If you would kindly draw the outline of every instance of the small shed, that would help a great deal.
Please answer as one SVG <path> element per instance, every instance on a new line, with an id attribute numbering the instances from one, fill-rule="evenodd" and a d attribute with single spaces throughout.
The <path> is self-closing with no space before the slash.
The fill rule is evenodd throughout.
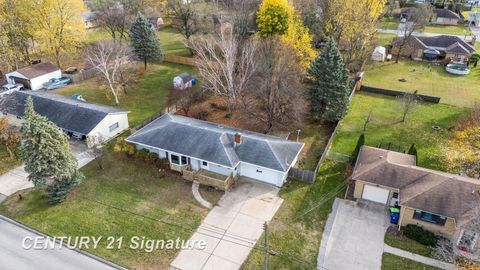
<path id="1" fill-rule="evenodd" d="M 182 73 L 174 78 L 173 81 L 173 85 L 175 89 L 184 90 L 193 86 L 196 82 L 194 78 L 189 75 L 189 73 L 185 72 Z"/>
<path id="2" fill-rule="evenodd" d="M 19 83 L 23 85 L 27 89 L 34 90 L 38 90 L 43 88 L 43 84 L 46 83 L 52 79 L 59 79 L 62 75 L 60 69 L 52 64 L 47 62 L 40 62 L 35 64 L 18 69 L 9 73 L 5 75 L 7 82 L 12 84 Z"/>
<path id="3" fill-rule="evenodd" d="M 377 61 L 385 61 L 386 53 L 386 48 L 382 46 L 377 46 L 374 50 L 372 54 L 372 60 Z"/>
<path id="4" fill-rule="evenodd" d="M 155 16 L 153 17 L 148 17 L 149 22 L 153 25 L 156 30 L 161 29 L 164 25 L 164 21 L 161 17 Z"/>

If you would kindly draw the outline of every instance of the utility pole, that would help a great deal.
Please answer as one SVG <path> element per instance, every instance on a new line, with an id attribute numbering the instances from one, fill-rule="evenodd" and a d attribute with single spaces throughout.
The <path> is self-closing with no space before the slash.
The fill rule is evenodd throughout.
<path id="1" fill-rule="evenodd" d="M 264 231 L 264 270 L 268 270 L 268 259 L 269 255 L 268 246 L 268 235 L 267 226 L 267 222 L 264 222 L 264 227 L 263 225 Z"/>

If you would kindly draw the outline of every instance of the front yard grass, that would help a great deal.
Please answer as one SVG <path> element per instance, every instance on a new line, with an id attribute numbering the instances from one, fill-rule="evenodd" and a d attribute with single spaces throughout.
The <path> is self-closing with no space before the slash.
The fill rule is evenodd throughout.
<path id="1" fill-rule="evenodd" d="M 391 254 L 387 253 L 383 253 L 382 260 L 382 270 L 441 270 L 438 268 L 434 267 L 417 262 Z"/>
<path id="2" fill-rule="evenodd" d="M 129 249 L 128 245 L 131 237 L 138 236 L 148 239 L 188 239 L 199 225 L 208 212 L 208 209 L 202 208 L 193 197 L 191 190 L 191 184 L 182 180 L 175 176 L 161 176 L 154 166 L 122 157 L 114 153 L 108 153 L 102 158 L 104 169 L 100 170 L 95 160 L 80 170 L 85 174 L 86 179 L 77 187 L 73 191 L 65 202 L 55 206 L 48 205 L 41 190 L 30 190 L 21 192 L 25 198 L 19 202 L 15 193 L 0 205 L 0 213 L 27 225 L 35 229 L 53 236 L 102 236 L 103 238 L 96 250 L 91 249 L 87 251 L 132 269 L 167 269 L 169 264 L 177 254 L 178 250 L 156 250 L 150 253 L 139 250 Z M 124 237 L 123 248 L 110 250 L 106 248 L 108 236 Z M 218 200 L 220 193 L 212 193 L 208 198 Z"/>
<path id="3" fill-rule="evenodd" d="M 418 61 L 401 58 L 399 64 L 393 61 L 377 63 L 373 63 L 366 68 L 363 84 L 369 86 L 402 91 L 412 92 L 416 90 L 421 94 L 441 97 L 440 102 L 462 107 L 472 107 L 476 101 L 480 100 L 480 68 L 473 68 L 469 75 L 460 76 L 447 73 L 443 66 L 430 64 Z M 405 79 L 407 82 L 400 82 L 399 79 Z"/>
<path id="4" fill-rule="evenodd" d="M 386 144 L 391 143 L 406 151 L 411 144 L 415 144 L 418 152 L 418 165 L 443 171 L 441 147 L 449 136 L 448 128 L 454 125 L 459 116 L 465 113 L 468 109 L 442 104 L 422 103 L 412 112 L 408 115 L 406 122 L 401 123 L 402 115 L 398 102 L 394 97 L 357 92 L 354 97 L 346 116 L 341 120 L 339 128 L 328 156 L 333 159 L 347 161 L 354 149 L 359 137 L 362 132 L 366 116 L 372 111 L 371 121 L 367 126 L 365 133 L 365 144 L 376 147 L 381 143 Z M 440 131 L 432 130 L 433 125 L 441 127 Z"/>
<path id="5" fill-rule="evenodd" d="M 398 237 L 387 233 L 385 236 L 385 243 L 393 247 L 397 248 L 423 256 L 428 257 L 432 257 L 433 249 L 429 247 L 412 240 L 405 237 Z"/>
<path id="6" fill-rule="evenodd" d="M 193 67 L 168 63 L 164 63 L 159 65 L 149 65 L 147 73 L 139 78 L 137 82 L 127 89 L 127 94 L 120 97 L 120 102 L 119 107 L 130 110 L 129 117 L 129 123 L 132 128 L 152 116 L 163 111 L 166 104 L 167 96 L 173 88 L 173 78 L 182 72 L 187 72 L 194 74 Z M 115 106 L 115 103 L 105 86 L 102 89 L 97 81 L 97 77 L 80 83 L 55 90 L 53 92 L 69 97 L 79 92 L 87 101 L 106 105 Z"/>
<path id="7" fill-rule="evenodd" d="M 268 240 L 270 249 L 278 253 L 276 256 L 270 256 L 269 261 L 269 269 L 287 269 L 291 270 L 298 269 L 316 269 L 318 251 L 324 227 L 336 196 L 343 196 L 345 189 L 344 182 L 345 164 L 326 160 L 322 166 L 315 183 L 309 184 L 296 181 L 290 181 L 280 190 L 280 195 L 284 200 L 283 204 L 269 225 L 269 229 Z M 263 269 L 263 237 L 257 241 L 257 249 L 253 249 L 248 258 L 244 264 L 243 269 Z M 305 214 L 308 209 L 312 209 L 310 213 Z"/>
<path id="8" fill-rule="evenodd" d="M 387 30 L 397 30 L 399 25 L 399 18 L 397 17 L 383 17 L 382 19 L 381 17 L 379 28 Z"/>
<path id="9" fill-rule="evenodd" d="M 461 24 L 457 25 L 430 25 L 426 26 L 423 32 L 428 33 L 432 33 L 450 35 L 454 35 L 467 36 L 471 35 L 471 31 L 469 27 L 465 25 Z"/>

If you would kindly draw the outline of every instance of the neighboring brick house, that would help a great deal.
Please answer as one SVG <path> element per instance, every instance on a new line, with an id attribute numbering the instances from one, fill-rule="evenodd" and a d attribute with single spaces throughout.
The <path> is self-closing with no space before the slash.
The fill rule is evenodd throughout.
<path id="1" fill-rule="evenodd" d="M 401 50 L 400 55 L 410 57 L 414 60 L 423 61 L 421 60 L 432 61 L 440 61 L 444 59 L 451 59 L 452 62 L 457 63 L 466 63 L 470 55 L 475 52 L 475 48 L 470 44 L 458 37 L 446 35 L 440 35 L 431 37 L 415 36 L 410 36 Z M 397 55 L 399 52 L 399 48 L 405 37 L 395 37 L 392 42 L 392 54 Z"/>
<path id="2" fill-rule="evenodd" d="M 476 254 L 480 253 L 480 241 L 477 241 L 480 234 L 479 222 L 480 204 L 480 180 L 428 169 L 416 166 L 415 156 L 406 154 L 367 146 L 362 146 L 351 179 L 355 181 L 354 198 L 372 201 L 390 206 L 401 206 L 399 225 L 404 226 L 411 224 L 420 225 L 426 229 L 451 239 L 453 243 L 463 250 L 468 250 Z"/>
<path id="3" fill-rule="evenodd" d="M 462 20 L 460 16 L 456 13 L 448 9 L 443 9 L 437 8 L 433 10 L 433 14 L 434 14 L 431 20 L 432 25 L 433 24 L 444 25 L 458 25 L 458 23 Z"/>

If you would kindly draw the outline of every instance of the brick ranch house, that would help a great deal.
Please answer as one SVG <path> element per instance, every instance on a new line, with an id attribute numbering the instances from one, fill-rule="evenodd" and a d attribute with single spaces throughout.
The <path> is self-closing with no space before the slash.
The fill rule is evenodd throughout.
<path id="1" fill-rule="evenodd" d="M 410 36 L 400 52 L 401 56 L 411 57 L 414 60 L 420 61 L 424 60 L 436 62 L 449 58 L 453 63 L 466 63 L 471 54 L 475 53 L 475 48 L 470 44 L 458 37 L 446 35 L 440 35 L 431 37 L 415 36 Z M 399 52 L 399 48 L 405 37 L 397 37 L 392 40 L 392 54 L 397 55 Z"/>
<path id="2" fill-rule="evenodd" d="M 351 178 L 355 183 L 354 198 L 372 201 L 383 204 L 389 207 L 398 205 L 401 209 L 400 214 L 399 225 L 404 226 L 411 224 L 419 225 L 430 231 L 448 238 L 457 246 L 459 250 L 468 251 L 467 255 L 480 255 L 480 242 L 478 238 L 480 234 L 479 222 L 480 206 L 480 180 L 428 169 L 416 166 L 416 156 L 367 146 L 362 146 Z"/>
<path id="3" fill-rule="evenodd" d="M 145 149 L 157 154 L 161 158 L 167 159 L 170 164 L 170 169 L 181 172 L 185 179 L 216 187 L 223 190 L 228 190 L 234 180 L 241 176 L 281 187 L 285 183 L 289 171 L 296 163 L 304 144 L 273 136 L 237 129 L 214 123 L 176 115 L 166 113 L 128 137 L 126 141 L 136 145 L 136 149 Z"/>

